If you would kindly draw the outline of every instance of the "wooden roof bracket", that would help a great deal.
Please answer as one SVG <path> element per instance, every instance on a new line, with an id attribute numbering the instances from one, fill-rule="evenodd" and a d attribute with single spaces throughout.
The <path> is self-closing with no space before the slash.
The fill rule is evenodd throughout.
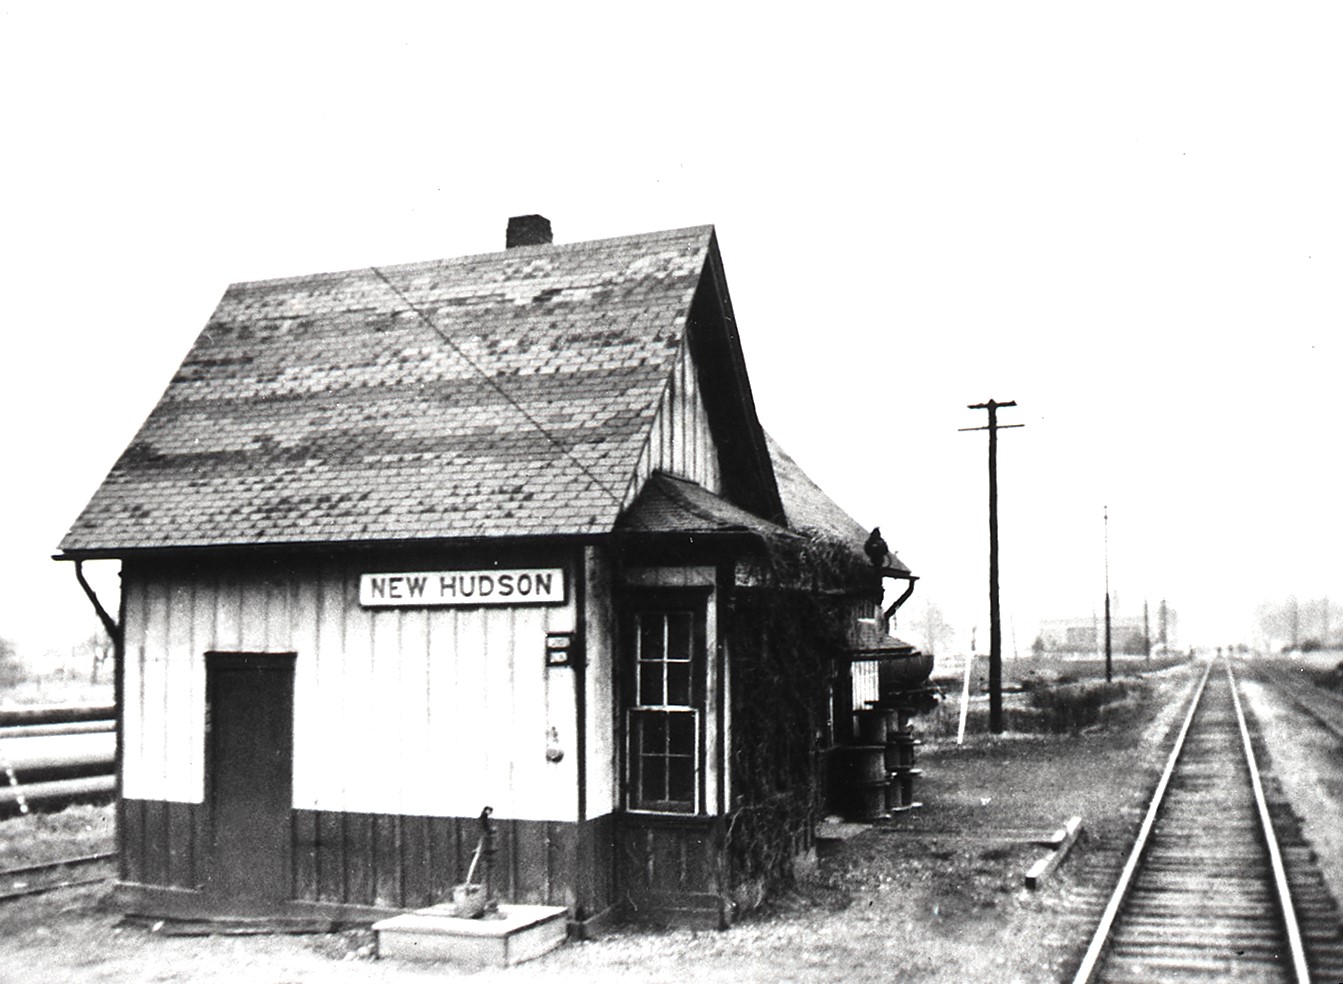
<path id="1" fill-rule="evenodd" d="M 109 615 L 85 577 L 82 571 L 82 559 L 74 559 L 75 574 L 78 582 L 94 608 L 96 613 L 104 628 L 120 653 L 122 643 L 122 630 L 120 625 Z"/>

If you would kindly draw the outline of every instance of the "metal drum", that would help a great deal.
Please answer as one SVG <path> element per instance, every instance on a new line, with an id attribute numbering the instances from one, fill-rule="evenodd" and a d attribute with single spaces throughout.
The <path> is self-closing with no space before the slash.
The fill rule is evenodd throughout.
<path id="1" fill-rule="evenodd" d="M 834 750 L 835 767 L 834 772 L 836 780 L 844 786 L 865 782 L 884 781 L 887 777 L 887 770 L 885 766 L 885 744 L 870 744 L 864 745 L 840 746 Z"/>
<path id="2" fill-rule="evenodd" d="M 918 743 L 911 733 L 905 732 L 893 732 L 888 739 L 885 748 L 885 764 L 888 771 L 912 767 L 915 762 L 915 748 Z"/>
<path id="3" fill-rule="evenodd" d="M 887 741 L 888 735 L 893 723 L 894 713 L 886 709 L 865 709 L 854 712 L 857 725 L 857 740 L 862 745 L 881 744 Z"/>

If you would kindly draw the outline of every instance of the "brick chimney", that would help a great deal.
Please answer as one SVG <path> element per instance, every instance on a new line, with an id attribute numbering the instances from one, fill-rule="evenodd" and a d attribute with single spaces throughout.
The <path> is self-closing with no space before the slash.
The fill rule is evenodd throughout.
<path id="1" fill-rule="evenodd" d="M 506 248 L 510 249 L 521 246 L 552 244 L 553 239 L 550 221 L 541 214 L 509 217 L 506 236 Z"/>

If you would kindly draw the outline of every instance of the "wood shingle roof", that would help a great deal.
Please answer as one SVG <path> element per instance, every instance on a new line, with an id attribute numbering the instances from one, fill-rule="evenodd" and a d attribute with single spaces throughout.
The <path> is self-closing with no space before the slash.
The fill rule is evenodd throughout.
<path id="1" fill-rule="evenodd" d="M 678 348 L 685 343 L 687 318 L 708 257 L 717 250 L 709 226 L 582 243 L 520 247 L 497 254 L 231 285 L 161 399 L 60 545 L 70 555 L 168 547 L 422 540 L 440 538 L 598 533 L 611 531 Z"/>

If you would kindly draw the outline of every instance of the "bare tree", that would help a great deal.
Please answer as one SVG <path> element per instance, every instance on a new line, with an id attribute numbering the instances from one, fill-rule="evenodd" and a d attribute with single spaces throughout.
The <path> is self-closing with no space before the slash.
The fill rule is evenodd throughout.
<path id="1" fill-rule="evenodd" d="M 918 623 L 922 630 L 924 644 L 928 652 L 937 653 L 939 640 L 949 632 L 950 628 L 938 606 L 931 602 L 925 602 L 924 608 Z"/>

